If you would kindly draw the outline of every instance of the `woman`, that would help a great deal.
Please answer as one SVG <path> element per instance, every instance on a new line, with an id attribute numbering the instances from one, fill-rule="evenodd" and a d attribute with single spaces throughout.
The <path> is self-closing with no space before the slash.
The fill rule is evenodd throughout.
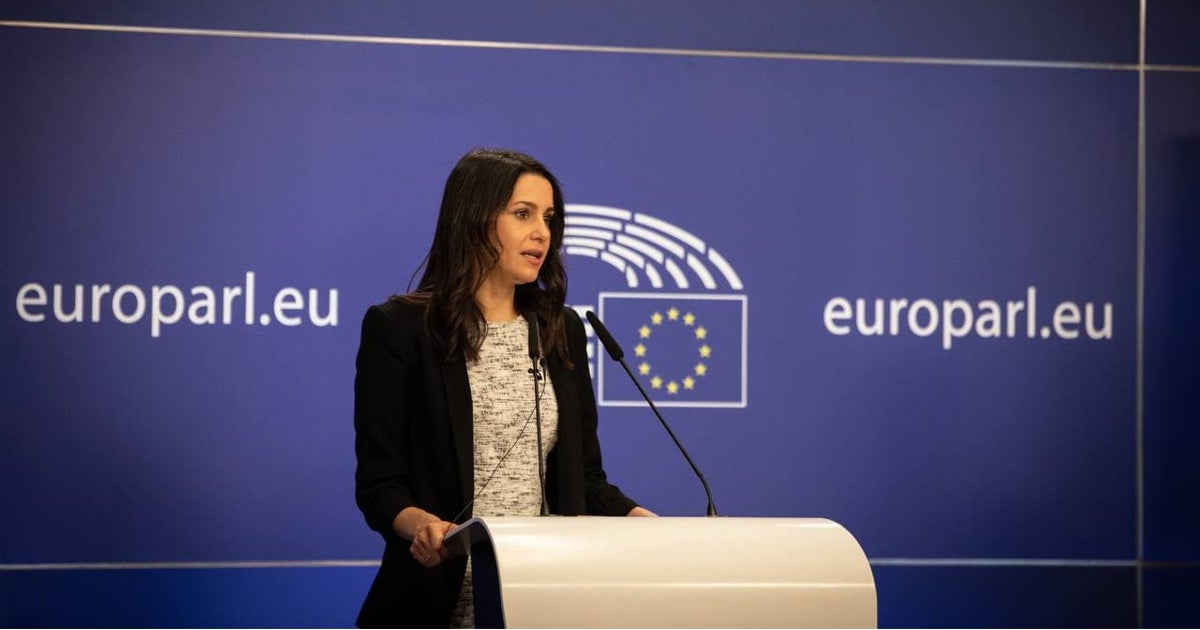
<path id="1" fill-rule="evenodd" d="M 530 371 L 528 323 L 537 320 L 538 350 L 550 379 L 540 379 L 545 498 L 553 514 L 652 515 L 606 481 L 596 432 L 597 414 L 588 371 L 584 328 L 577 315 L 565 306 L 566 278 L 559 251 L 565 226 L 560 184 L 544 166 L 525 154 L 501 150 L 474 150 L 462 158 L 447 179 L 434 238 L 416 291 L 370 308 L 364 319 L 355 380 L 356 500 L 369 525 L 383 535 L 386 546 L 381 566 L 358 617 L 359 627 L 472 625 L 470 581 L 466 558 L 451 557 L 441 541 L 448 529 L 472 516 L 538 515 L 542 500 L 534 414 L 534 378 Z"/>

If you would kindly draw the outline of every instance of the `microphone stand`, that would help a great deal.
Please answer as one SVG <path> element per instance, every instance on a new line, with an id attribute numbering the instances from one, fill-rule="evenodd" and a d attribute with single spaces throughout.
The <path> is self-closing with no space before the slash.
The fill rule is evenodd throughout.
<path id="1" fill-rule="evenodd" d="M 547 502 L 545 488 L 545 475 L 543 455 L 542 419 L 540 405 L 541 392 L 543 388 L 539 387 L 539 381 L 544 377 L 539 368 L 539 349 L 540 343 L 536 315 L 530 314 L 529 319 L 529 354 L 532 364 L 529 371 L 533 378 L 535 406 L 535 421 L 537 445 L 538 480 L 540 495 L 540 516 L 548 516 L 550 513 Z"/>
<path id="2" fill-rule="evenodd" d="M 622 366 L 645 400 L 701 482 L 707 498 L 707 516 L 719 516 L 713 501 L 711 490 L 707 481 L 703 474 L 690 456 L 625 361 L 623 351 L 600 320 L 594 313 L 589 311 L 586 316 L 609 355 Z"/>

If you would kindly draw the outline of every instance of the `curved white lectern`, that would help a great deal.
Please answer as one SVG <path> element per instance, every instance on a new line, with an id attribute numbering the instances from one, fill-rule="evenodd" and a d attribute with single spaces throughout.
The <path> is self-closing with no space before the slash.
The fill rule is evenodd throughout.
<path id="1" fill-rule="evenodd" d="M 724 518 L 493 517 L 472 519 L 450 531 L 445 541 L 453 551 L 472 555 L 477 623 L 482 627 L 869 627 L 876 628 L 876 596 L 872 572 L 864 552 L 849 531 L 827 519 Z"/>

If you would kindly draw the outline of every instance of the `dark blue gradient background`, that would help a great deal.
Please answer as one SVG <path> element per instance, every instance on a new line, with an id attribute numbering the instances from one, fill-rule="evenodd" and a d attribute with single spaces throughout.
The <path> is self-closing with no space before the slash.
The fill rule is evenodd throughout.
<path id="1" fill-rule="evenodd" d="M 473 146 L 514 146 L 546 161 L 564 183 L 567 201 L 626 208 L 675 223 L 719 250 L 746 283 L 749 401 L 745 409 L 671 409 L 676 430 L 705 470 L 723 513 L 739 516 L 822 516 L 846 525 L 875 561 L 881 627 L 1194 625 L 1200 618 L 1182 603 L 1200 558 L 1197 447 L 1197 203 L 1200 188 L 1200 73 L 1153 70 L 1146 75 L 1144 475 L 1138 469 L 1138 8 L 1136 2 L 855 2 L 449 3 L 428 7 L 340 2 L 3 3 L 2 19 L 195 28 L 689 49 L 1118 64 L 1114 66 L 1027 67 L 521 50 L 4 28 L 0 30 L 0 525 L 0 624 L 10 626 L 348 626 L 373 572 L 370 567 L 77 570 L 17 570 L 22 564 L 375 560 L 382 546 L 353 506 L 352 381 L 359 320 L 365 308 L 404 288 L 428 245 L 444 178 L 460 153 Z M 283 286 L 340 291 L 337 327 L 243 325 L 239 303 L 232 326 L 169 325 L 151 339 L 148 321 L 62 324 L 25 322 L 14 307 L 24 283 L 238 286 L 254 270 L 260 303 Z M 830 335 L 821 316 L 832 297 L 1020 300 L 1036 285 L 1040 327 L 1058 301 L 1113 303 L 1112 340 L 1025 338 L 967 337 L 944 351 L 939 337 Z M 665 515 L 701 514 L 704 496 L 645 409 L 603 407 L 601 433 L 609 475 L 631 495 Z M 1149 0 L 1147 63 L 1196 64 L 1187 3 Z M 628 290 L 611 266 L 571 255 L 571 302 L 596 305 L 599 292 Z"/>

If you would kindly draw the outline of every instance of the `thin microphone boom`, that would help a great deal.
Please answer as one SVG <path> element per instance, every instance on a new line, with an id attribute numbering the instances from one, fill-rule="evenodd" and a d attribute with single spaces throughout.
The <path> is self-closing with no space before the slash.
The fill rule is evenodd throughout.
<path id="1" fill-rule="evenodd" d="M 545 516 L 549 515 L 545 489 L 545 476 L 543 456 L 542 422 L 540 404 L 541 388 L 538 387 L 538 381 L 542 378 L 542 374 L 539 370 L 540 344 L 537 317 L 533 314 L 528 315 L 529 353 L 532 365 L 529 371 L 533 377 L 535 403 L 538 471 L 538 479 L 540 495 L 540 515 Z"/>
<path id="2" fill-rule="evenodd" d="M 718 516 L 713 500 L 709 485 L 701 471 L 690 456 L 631 370 L 624 359 L 624 352 L 594 312 L 588 311 L 586 317 L 596 333 L 609 355 L 622 366 L 675 444 L 702 483 L 707 499 L 707 516 Z"/>

